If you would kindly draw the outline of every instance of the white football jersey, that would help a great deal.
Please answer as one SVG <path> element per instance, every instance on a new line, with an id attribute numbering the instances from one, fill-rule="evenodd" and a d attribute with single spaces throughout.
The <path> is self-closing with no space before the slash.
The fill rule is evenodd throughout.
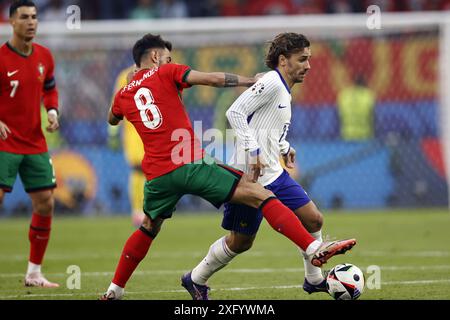
<path id="1" fill-rule="evenodd" d="M 286 154 L 289 150 L 290 146 L 286 139 L 287 132 L 291 121 L 291 96 L 289 88 L 278 71 L 274 70 L 267 73 L 252 86 L 240 95 L 227 111 L 226 115 L 237 137 L 236 147 L 229 163 L 231 165 L 249 174 L 248 165 L 248 152 L 260 149 L 260 155 L 268 166 L 264 170 L 263 176 L 259 178 L 258 182 L 265 186 L 276 180 L 282 174 L 283 169 L 279 161 L 280 154 Z"/>

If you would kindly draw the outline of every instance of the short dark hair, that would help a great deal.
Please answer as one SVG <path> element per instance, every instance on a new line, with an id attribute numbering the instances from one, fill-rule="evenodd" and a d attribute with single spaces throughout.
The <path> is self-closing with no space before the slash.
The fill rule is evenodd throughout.
<path id="1" fill-rule="evenodd" d="M 36 6 L 33 1 L 27 0 L 17 0 L 13 1 L 9 9 L 9 17 L 11 17 L 14 15 L 18 8 L 23 6 L 30 7 L 35 7 L 36 9 Z"/>
<path id="2" fill-rule="evenodd" d="M 305 48 L 310 47 L 310 41 L 302 34 L 295 33 L 289 32 L 291 33 L 282 33 L 277 35 L 274 40 L 270 42 L 270 46 L 267 54 L 265 64 L 271 69 L 275 69 L 278 65 L 279 56 L 284 55 L 287 59 L 293 54 L 303 50 Z"/>
<path id="3" fill-rule="evenodd" d="M 133 48 L 133 58 L 135 63 L 137 67 L 141 67 L 141 61 L 142 57 L 146 54 L 149 49 L 158 48 L 163 49 L 167 48 L 170 52 L 172 49 L 172 44 L 169 42 L 162 39 L 160 35 L 146 34 L 139 40 L 135 44 Z"/>

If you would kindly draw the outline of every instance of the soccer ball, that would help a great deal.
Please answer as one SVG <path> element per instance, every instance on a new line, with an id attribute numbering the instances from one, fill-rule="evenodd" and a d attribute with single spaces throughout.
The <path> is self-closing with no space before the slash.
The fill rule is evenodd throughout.
<path id="1" fill-rule="evenodd" d="M 346 263 L 337 265 L 331 269 L 326 279 L 326 284 L 328 292 L 334 299 L 339 300 L 355 300 L 362 294 L 364 287 L 365 280 L 364 275 L 360 269 L 356 266 L 352 264 Z"/>

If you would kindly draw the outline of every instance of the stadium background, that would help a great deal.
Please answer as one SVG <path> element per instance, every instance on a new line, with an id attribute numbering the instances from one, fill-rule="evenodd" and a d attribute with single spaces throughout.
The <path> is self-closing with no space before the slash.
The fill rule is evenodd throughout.
<path id="1" fill-rule="evenodd" d="M 57 135 L 47 135 L 57 175 L 57 215 L 76 214 L 89 215 L 126 213 L 130 211 L 127 188 L 129 170 L 121 149 L 109 148 L 106 117 L 116 77 L 121 70 L 132 63 L 130 48 L 136 39 L 146 32 L 160 33 L 174 44 L 174 60 L 204 71 L 226 71 L 248 75 L 267 70 L 264 65 L 265 43 L 279 31 L 294 31 L 306 33 L 312 40 L 312 68 L 305 82 L 293 91 L 293 116 L 288 138 L 298 152 L 298 169 L 295 175 L 322 209 L 379 209 L 397 207 L 447 207 L 449 195 L 444 154 L 449 142 L 443 138 L 449 122 L 444 113 L 442 84 L 443 24 L 425 14 L 437 14 L 439 19 L 447 17 L 443 13 L 450 1 L 371 1 L 381 7 L 383 22 L 389 23 L 380 30 L 367 29 L 365 11 L 369 4 L 362 1 L 293 1 L 173 1 L 172 11 L 167 9 L 168 1 L 114 1 L 110 2 L 98 1 L 39 1 L 41 22 L 37 40 L 51 48 L 57 64 L 56 75 L 60 93 L 61 129 Z M 210 128 L 226 129 L 225 110 L 238 95 L 240 89 L 199 88 L 185 90 L 184 100 L 193 121 L 202 121 L 203 131 Z M 375 104 L 363 126 L 369 126 L 371 133 L 364 137 L 344 138 L 341 133 L 343 124 L 338 106 L 338 95 L 358 79 L 362 79 L 375 97 Z M 8 196 L 2 209 L 2 216 L 29 214 L 30 204 L 18 178 L 12 194 Z M 81 29 L 67 30 L 66 21 L 70 15 L 66 11 L 69 4 L 78 4 L 81 9 Z M 177 212 L 214 209 L 208 204 L 192 197 L 184 197 Z M 389 17 L 388 11 L 419 11 L 419 23 L 414 23 L 414 13 L 389 13 L 397 16 Z M 8 39 L 9 25 L 0 27 L 2 42 Z M 388 22 L 406 18 L 410 22 L 400 26 Z M 236 15 L 263 15 L 263 17 L 236 17 Z M 142 6 L 150 3 L 148 13 Z M 224 146 L 224 153 L 228 154 L 229 146 Z M 137 11 L 143 14 L 139 17 L 132 14 Z"/>
<path id="2" fill-rule="evenodd" d="M 319 24 L 327 18 L 311 15 L 282 17 L 279 13 L 302 13 L 302 8 L 292 11 L 296 3 L 313 3 L 308 1 L 281 1 L 275 7 L 287 10 L 260 11 L 276 13 L 266 17 L 282 31 L 310 32 L 313 53 L 312 68 L 305 83 L 297 87 L 293 94 L 293 117 L 288 139 L 298 151 L 298 169 L 295 175 L 322 209 L 376 209 L 392 207 L 448 207 L 448 193 L 440 117 L 440 87 L 439 58 L 440 32 L 438 23 L 418 27 L 412 24 L 406 29 L 398 28 L 383 32 L 368 29 L 363 23 L 359 29 L 348 25 L 346 30 L 330 33 L 330 27 L 306 30 L 296 25 L 299 20 L 315 17 Z M 54 7 L 60 1 L 50 1 L 42 4 L 42 21 L 38 39 L 52 49 L 57 64 L 56 75 L 60 91 L 61 129 L 57 135 L 48 135 L 48 141 L 56 169 L 59 187 L 56 191 L 57 213 L 94 214 L 126 213 L 130 211 L 126 187 L 129 173 L 122 151 L 108 148 L 108 133 L 105 118 L 112 94 L 115 79 L 121 70 L 132 63 L 130 48 L 134 40 L 154 27 L 175 44 L 174 60 L 204 71 L 224 70 L 248 75 L 267 70 L 264 64 L 265 42 L 276 34 L 275 30 L 267 33 L 263 20 L 256 18 L 227 18 L 252 26 L 252 37 L 246 37 L 236 28 L 227 29 L 226 19 L 204 18 L 175 20 L 156 18 L 121 21 L 83 22 L 80 30 L 68 30 L 63 26 L 68 16 L 64 2 L 59 13 Z M 362 138 L 344 139 L 341 134 L 342 125 L 337 104 L 339 93 L 361 77 L 377 101 L 365 125 L 373 126 L 371 135 Z M 202 121 L 203 131 L 209 128 L 226 128 L 225 111 L 240 91 L 232 89 L 193 88 L 185 91 L 184 100 L 193 121 Z M 2 210 L 4 215 L 15 215 L 30 212 L 30 205 L 18 179 Z M 178 210 L 212 210 L 211 206 L 198 199 L 185 196 Z M 206 30 L 177 32 L 178 29 L 201 26 L 207 29 L 209 24 L 220 31 L 214 36 Z M 405 10 L 387 5 L 400 2 L 384 0 L 382 10 Z M 81 4 L 81 18 L 93 13 Z M 249 2 L 240 12 L 251 12 L 253 0 Z M 2 41 L 7 40 L 8 26 L 3 26 Z M 186 26 L 177 29 L 175 21 L 184 21 Z M 340 1 L 356 11 L 351 1 Z M 328 5 L 320 7 L 325 12 L 333 12 Z M 157 0 L 152 8 L 160 8 Z M 333 18 L 343 15 L 334 13 Z M 97 1 L 101 12 L 101 1 Z"/>
<path id="3" fill-rule="evenodd" d="M 8 194 L 0 211 L 0 299 L 96 299 L 103 293 L 113 274 L 121 248 L 134 228 L 129 217 L 130 206 L 127 193 L 129 168 L 121 148 L 111 148 L 106 118 L 115 80 L 120 71 L 131 64 L 130 47 L 146 32 L 160 33 L 175 44 L 174 60 L 204 71 L 223 70 L 250 75 L 264 70 L 265 42 L 278 33 L 288 31 L 302 32 L 312 40 L 312 68 L 305 82 L 294 90 L 292 123 L 288 138 L 298 151 L 298 170 L 294 173 L 325 214 L 324 233 L 340 238 L 353 237 L 359 240 L 356 248 L 345 255 L 337 257 L 325 269 L 339 263 L 353 263 L 362 269 L 369 285 L 371 265 L 381 269 L 379 288 L 367 287 L 361 299 L 450 299 L 449 202 L 450 154 L 450 17 L 448 0 L 383 0 L 379 1 L 337 0 L 230 0 L 138 1 L 147 4 L 147 10 L 132 0 L 68 1 L 38 0 L 41 21 L 37 41 L 47 45 L 55 55 L 61 102 L 61 131 L 47 137 L 58 177 L 57 204 L 50 243 L 45 258 L 45 276 L 61 284 L 59 289 L 24 288 L 22 284 L 29 247 L 26 231 L 29 225 L 30 205 L 18 179 L 12 194 Z M 180 286 L 179 277 L 198 263 L 211 243 L 224 233 L 220 226 L 221 213 L 197 198 L 184 197 L 173 219 L 169 221 L 127 285 L 127 299 L 191 299 Z M 299 300 L 332 299 L 325 294 L 306 295 L 301 288 L 303 272 L 297 249 L 263 222 L 253 248 L 210 279 L 213 299 L 241 300 Z M 192 121 L 202 121 L 203 130 L 213 127 L 226 129 L 224 112 L 242 89 L 197 88 L 185 90 L 184 98 Z M 375 3 L 381 10 L 381 29 L 369 29 L 367 7 Z M 81 7 L 81 29 L 67 28 L 74 11 L 65 12 L 72 3 Z M 80 290 L 70 287 L 68 266 L 78 266 L 82 273 Z M 365 109 L 367 95 L 358 93 L 351 84 L 356 81 L 368 84 L 364 91 L 375 98 L 374 108 Z M 354 121 L 359 131 L 342 136 L 343 121 Z M 5 23 L 0 26 L 0 42 L 10 38 L 11 28 Z M 7 1 L 0 1 L 0 20 L 7 22 Z M 342 99 L 344 92 L 350 92 L 350 99 Z M 222 153 L 229 154 L 230 146 L 226 145 Z M 339 96 L 346 104 L 340 107 Z"/>

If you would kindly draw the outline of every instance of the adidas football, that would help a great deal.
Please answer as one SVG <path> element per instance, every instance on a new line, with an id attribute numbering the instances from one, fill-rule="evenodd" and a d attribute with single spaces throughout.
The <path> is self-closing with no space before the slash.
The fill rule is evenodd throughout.
<path id="1" fill-rule="evenodd" d="M 331 269 L 326 279 L 326 284 L 328 292 L 334 299 L 339 300 L 354 300 L 358 298 L 363 292 L 364 286 L 365 281 L 363 272 L 356 266 L 352 264 L 346 263 L 337 265 Z"/>

